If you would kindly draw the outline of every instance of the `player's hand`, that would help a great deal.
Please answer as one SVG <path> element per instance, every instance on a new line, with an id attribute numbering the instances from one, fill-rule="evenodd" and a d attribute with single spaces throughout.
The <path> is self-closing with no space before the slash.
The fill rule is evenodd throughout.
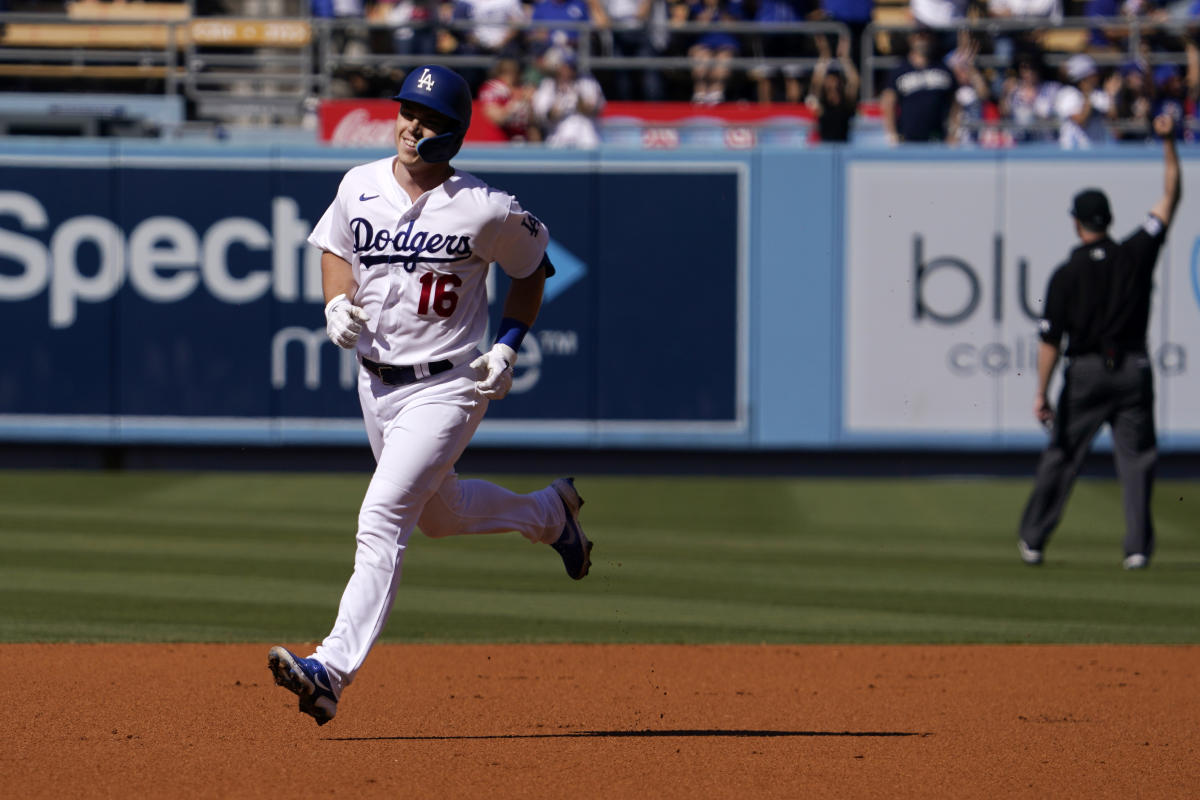
<path id="1" fill-rule="evenodd" d="M 1044 393 L 1040 393 L 1035 397 L 1034 408 L 1034 416 L 1042 426 L 1048 429 L 1053 425 L 1054 417 L 1054 410 L 1049 401 Z"/>
<path id="2" fill-rule="evenodd" d="M 491 400 L 503 399 L 511 389 L 513 380 L 513 371 L 517 358 L 515 351 L 504 343 L 495 343 L 489 352 L 472 361 L 470 366 L 476 373 L 476 389 L 483 396 Z"/>
<path id="3" fill-rule="evenodd" d="M 1169 114 L 1161 114 L 1154 118 L 1152 122 L 1154 133 L 1161 138 L 1165 139 L 1170 137 L 1174 133 L 1175 119 Z"/>
<path id="4" fill-rule="evenodd" d="M 354 349 L 363 328 L 363 324 L 369 321 L 370 317 L 365 310 L 352 304 L 344 293 L 338 295 L 330 300 L 325 309 L 325 313 L 327 321 L 327 335 L 334 344 L 344 349 Z"/>

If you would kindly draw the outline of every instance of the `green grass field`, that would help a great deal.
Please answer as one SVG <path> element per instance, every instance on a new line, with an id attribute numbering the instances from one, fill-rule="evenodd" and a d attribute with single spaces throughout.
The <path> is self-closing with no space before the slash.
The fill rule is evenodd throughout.
<path id="1" fill-rule="evenodd" d="M 1122 518 L 1119 488 L 1111 481 L 1080 482 L 1042 568 L 1026 568 L 1015 556 L 1015 524 L 1031 482 L 1024 480 L 579 477 L 585 527 L 596 545 L 592 574 L 581 583 L 568 580 L 555 553 L 513 534 L 433 540 L 414 535 L 385 641 L 806 642 L 1200 642 L 1200 482 L 1159 482 L 1154 499 L 1160 551 L 1150 570 L 1130 574 L 1120 569 Z M 317 641 L 327 632 L 352 565 L 354 524 L 367 475 L 51 472 L 0 472 L 0 641 Z M 542 487 L 550 476 L 517 475 L 492 478 L 520 492 Z"/>

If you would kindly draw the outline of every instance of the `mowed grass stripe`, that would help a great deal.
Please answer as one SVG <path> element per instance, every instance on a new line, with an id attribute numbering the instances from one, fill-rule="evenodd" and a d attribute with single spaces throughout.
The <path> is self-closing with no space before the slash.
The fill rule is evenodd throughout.
<path id="1" fill-rule="evenodd" d="M 136 594 L 104 594 L 43 590 L 21 592 L 19 597 L 6 590 L 0 592 L 0 605 L 22 612 L 11 624 L 10 641 L 202 641 L 206 642 L 261 641 L 264 628 L 268 625 L 281 639 L 293 641 L 312 639 L 317 609 L 304 604 L 288 602 L 295 597 L 259 598 L 253 603 L 210 597 L 179 598 L 149 597 Z M 333 621 L 333 609 L 319 615 L 328 626 Z"/>
<path id="2" fill-rule="evenodd" d="M 1162 554 L 1145 574 L 1120 571 L 1120 494 L 1112 482 L 1082 482 L 1044 568 L 1030 570 L 1016 561 L 1014 525 L 1029 484 L 1015 481 L 584 478 L 578 482 L 587 500 L 584 521 L 597 546 L 592 576 L 580 583 L 568 581 L 554 552 L 511 535 L 441 539 L 413 538 L 388 640 L 503 641 L 1199 641 L 1200 602 L 1193 588 L 1200 564 L 1194 507 L 1197 483 L 1162 483 L 1156 503 Z M 113 473 L 0 474 L 0 640 L 298 640 L 314 639 L 327 632 L 354 559 L 353 526 L 366 476 L 270 476 Z M 522 492 L 545 486 L 546 476 L 513 476 L 499 481 Z M 73 488 L 69 503 L 62 502 L 63 486 Z"/>
<path id="3" fill-rule="evenodd" d="M 120 526 L 176 533 L 199 529 L 210 532 L 222 529 L 254 529 L 302 534 L 314 532 L 321 533 L 340 530 L 354 532 L 355 518 L 344 514 L 300 514 L 280 511 L 270 514 L 248 510 L 240 512 L 218 511 L 208 508 L 169 509 L 119 508 L 86 509 L 14 504 L 6 504 L 0 511 L 0 525 L 35 525 L 40 528 L 70 527 L 85 523 L 101 526 Z"/>
<path id="4" fill-rule="evenodd" d="M 6 553 L 27 553 L 56 554 L 65 561 L 78 562 L 91 555 L 114 554 L 165 557 L 184 559 L 211 557 L 217 549 L 224 558 L 276 561 L 324 561 L 352 557 L 355 545 L 352 533 L 301 540 L 290 537 L 266 536 L 245 532 L 225 537 L 206 535 L 203 528 L 188 536 L 122 532 L 99 535 L 93 532 L 82 533 L 74 529 L 6 529 L 0 526 L 0 556 Z M 219 548 L 213 545 L 219 539 Z"/>
<path id="5" fill-rule="evenodd" d="M 962 576 L 942 565 L 923 564 L 909 569 L 875 565 L 871 587 L 860 587 L 861 572 L 871 566 L 768 563 L 732 571 L 710 563 L 687 570 L 684 578 L 663 574 L 659 564 L 630 554 L 626 565 L 612 568 L 599 579 L 572 586 L 572 596 L 619 592 L 655 597 L 688 597 L 697 583 L 705 587 L 705 597 L 735 603 L 744 599 L 779 605 L 877 605 L 882 608 L 901 603 L 914 608 L 940 604 L 1010 614 L 1022 599 L 1032 601 L 1037 609 L 1048 599 L 1056 603 L 1045 612 L 1057 616 L 1093 615 L 1098 604 L 1117 616 L 1159 608 L 1164 613 L 1195 611 L 1196 602 L 1177 582 L 1190 580 L 1184 571 L 1170 576 L 1172 584 L 1152 582 L 1145 573 L 1112 573 L 1111 568 L 1090 577 L 1064 571 L 1064 581 L 1033 580 L 1027 568 L 1008 561 L 986 574 Z M 304 585 L 341 587 L 350 573 L 352 550 L 340 547 L 337 553 L 307 559 L 274 557 L 268 550 L 256 549 L 252 557 L 193 557 L 181 562 L 135 551 L 74 554 L 64 560 L 48 564 L 32 549 L 9 554 L 0 570 L 0 584 L 12 587 L 52 586 L 70 582 L 72 587 L 94 592 L 111 583 L 114 592 L 134 592 L 141 584 L 168 588 L 175 593 L 220 592 L 224 597 L 244 586 L 243 598 L 249 600 L 285 585 L 299 592 Z M 564 579 L 557 573 L 557 558 L 543 548 L 533 558 L 463 549 L 458 558 L 421 558 L 443 548 L 432 545 L 426 554 L 416 553 L 408 563 L 406 586 L 495 586 L 497 573 L 505 576 L 502 585 L 507 590 L 560 594 Z"/>
<path id="6" fill-rule="evenodd" d="M 581 598 L 575 604 L 547 605 L 545 595 L 460 589 L 447 590 L 410 587 L 398 601 L 384 641 L 403 641 L 411 637 L 470 640 L 472 629 L 486 641 L 523 641 L 534 629 L 551 638 L 570 638 L 573 630 L 596 623 L 624 628 L 629 641 L 643 640 L 645 631 L 675 630 L 669 641 L 711 640 L 715 632 L 727 641 L 856 641 L 863 630 L 884 637 L 920 634 L 927 641 L 989 641 L 997 637 L 1017 641 L 1054 641 L 1068 633 L 1088 640 L 1101 639 L 1115 630 L 1130 641 L 1174 641 L 1182 627 L 1160 620 L 1147 624 L 1140 616 L 1099 622 L 1066 614 L 1040 619 L 1005 617 L 991 619 L 964 612 L 952 615 L 905 610 L 902 604 L 887 610 L 875 606 L 860 607 L 831 598 L 828 605 L 786 606 L 725 602 L 702 602 L 627 596 Z M 69 606 L 97 609 L 93 631 L 73 622 L 78 639 L 105 639 L 119 622 L 136 626 L 133 639 L 150 639 L 149 630 L 161 637 L 164 624 L 193 616 L 196 600 L 182 587 L 138 587 L 125 593 L 99 594 L 82 588 L 70 593 L 27 590 L 21 601 L 38 608 Z M 321 598 L 322 592 L 303 592 L 302 600 L 288 593 L 277 596 L 292 602 L 248 603 L 233 595 L 207 601 L 223 626 L 236 631 L 252 631 L 267 625 L 277 630 L 277 638 L 305 640 L 318 635 L 311 619 L 328 615 L 337 595 Z M 180 633 L 166 638 L 185 641 L 197 629 L 218 630 L 211 621 L 181 624 Z M 447 608 L 466 606 L 487 612 L 449 612 Z M 44 617 L 50 631 L 63 621 L 53 617 Z M 27 618 L 20 627 L 34 630 L 37 626 Z M 975 632 L 964 638 L 960 633 L 965 624 Z M 485 617 L 492 624 L 480 626 L 474 618 Z M 6 592 L 0 594 L 0 602 L 7 602 Z"/>
<path id="7" fill-rule="evenodd" d="M 794 533 L 790 539 L 756 543 L 753 535 L 702 536 L 661 529 L 613 530 L 596 558 L 610 551 L 623 558 L 638 557 L 623 566 L 633 570 L 661 570 L 653 561 L 667 559 L 693 570 L 714 574 L 735 571 L 738 566 L 762 564 L 765 557 L 789 569 L 806 563 L 819 565 L 822 570 L 844 564 L 886 560 L 896 568 L 911 569 L 927 565 L 938 570 L 958 562 L 985 562 L 989 564 L 1011 560 L 1015 539 L 999 541 L 995 536 L 939 540 L 935 536 L 919 540 L 880 538 L 867 529 L 828 540 L 803 531 Z M 301 536 L 286 530 L 266 532 L 256 525 L 241 529 L 223 526 L 219 533 L 199 522 L 187 535 L 167 524 L 159 531 L 130 532 L 131 525 L 100 536 L 60 524 L 35 528 L 8 526 L 0 519 L 0 552 L 59 552 L 64 554 L 121 553 L 172 556 L 202 556 L 213 552 L 215 539 L 221 539 L 220 548 L 228 557 L 294 560 L 339 558 L 354 550 L 353 531 L 323 531 L 320 535 Z M 1118 542 L 1106 540 L 1100 548 L 1084 548 L 1067 533 L 1062 548 L 1056 549 L 1061 561 L 1108 567 L 1121 558 Z M 509 541 L 517 536 L 495 537 L 506 542 L 487 556 L 513 568 L 528 559 L 527 551 Z M 422 551 L 422 557 L 436 563 L 452 563 L 464 558 L 464 551 L 440 543 Z M 482 539 L 471 538 L 470 549 L 483 548 Z M 713 564 L 713 552 L 720 552 L 722 564 Z M 409 546 L 421 547 L 419 534 Z"/>
<path id="8" fill-rule="evenodd" d="M 759 627 L 780 630 L 797 629 L 814 623 L 818 617 L 836 620 L 840 615 L 870 613 L 890 620 L 897 615 L 922 615 L 925 609 L 940 608 L 942 621 L 970 618 L 983 622 L 1021 618 L 1085 621 L 1094 617 L 1094 599 L 1060 603 L 1052 610 L 1017 601 L 1001 610 L 997 596 L 982 595 L 974 604 L 955 606 L 953 601 L 963 596 L 943 592 L 910 590 L 903 593 L 834 590 L 810 587 L 796 590 L 786 599 L 702 599 L 605 591 L 579 595 L 569 605 L 550 602 L 557 594 L 540 590 L 480 589 L 464 585 L 442 588 L 409 583 L 397 605 L 422 611 L 456 607 L 489 609 L 493 616 L 573 620 L 608 613 L 652 615 L 655 620 L 699 624 L 709 620 L 721 626 L 751 620 Z M 289 604 L 329 610 L 341 594 L 341 582 L 320 584 L 270 577 L 259 578 L 254 584 L 223 576 L 192 576 L 93 572 L 80 576 L 67 587 L 45 590 L 58 576 L 52 571 L 0 569 L 0 581 L 7 592 L 46 593 L 62 596 L 85 595 L 96 599 L 106 597 L 187 602 L 201 598 L 214 605 L 270 603 L 269 598 L 283 598 Z M 1125 602 L 1100 603 L 1105 616 L 1115 622 L 1140 622 L 1144 613 Z"/>
<path id="9" fill-rule="evenodd" d="M 595 574 L 580 586 L 580 591 L 592 591 L 602 583 L 607 591 L 632 587 L 651 596 L 690 596 L 701 586 L 705 596 L 759 597 L 771 602 L 786 602 L 800 594 L 853 592 L 924 593 L 935 590 L 949 603 L 955 595 L 967 598 L 977 595 L 992 597 L 1117 602 L 1148 606 L 1161 605 L 1195 609 L 1198 601 L 1186 590 L 1195 578 L 1187 570 L 1133 573 L 1115 569 L 1112 557 L 1104 559 L 1099 568 L 1082 569 L 1080 563 L 1031 569 L 1016 561 L 1014 546 L 990 547 L 991 557 L 986 567 L 949 558 L 900 559 L 885 555 L 820 560 L 771 558 L 754 563 L 730 565 L 724 550 L 709 550 L 707 560 L 689 560 L 664 568 L 664 558 L 622 540 L 622 534 L 612 531 L 605 539 L 609 549 L 617 548 L 620 558 L 604 558 L 603 551 L 594 552 Z M 541 581 L 545 575 L 520 548 L 471 547 L 472 542 L 452 543 L 445 541 L 414 547 L 406 564 L 406 582 L 444 584 L 487 583 L 492 569 L 501 569 L 515 579 L 525 575 Z M 538 564 L 554 557 L 539 552 Z M 864 585 L 863 574 L 870 575 L 870 585 Z"/>
<path id="10" fill-rule="evenodd" d="M 587 619 L 587 643 L 678 643 L 717 642 L 735 644 L 784 644 L 888 642 L 897 641 L 894 625 L 868 616 L 858 621 L 839 620 L 836 626 L 811 625 L 795 632 L 757 628 L 752 620 L 724 627 L 707 624 L 700 626 L 650 620 Z M 397 611 L 380 641 L 390 643 L 513 643 L 581 641 L 571 633 L 580 623 L 545 623 L 538 619 L 523 622 L 519 634 L 511 635 L 511 620 L 486 614 L 456 614 L 437 609 L 412 618 Z M 85 625 L 53 619 L 23 623 L 13 641 L 142 642 L 211 642 L 216 641 L 263 642 L 264 654 L 267 642 L 252 636 L 228 638 L 229 630 L 238 630 L 230 620 L 217 625 L 181 624 L 175 619 L 164 622 L 140 622 L 131 636 L 131 626 L 125 621 Z M 1111 641 L 1112 627 L 1104 624 L 1078 625 L 1063 623 L 1031 625 L 1014 623 L 1006 629 L 992 629 L 985 638 L 963 640 L 949 630 L 924 624 L 919 627 L 920 642 L 944 644 L 997 641 L 1027 643 L 1081 642 L 1086 643 Z M 1129 628 L 1119 640 L 1127 643 L 1176 644 L 1177 630 L 1150 625 Z M 278 632 L 272 641 L 315 642 L 312 626 L 279 615 L 274 626 Z M 403 637 L 393 632 L 404 626 Z M 898 641 L 910 641 L 912 636 L 903 636 Z M 245 630 L 254 629 L 253 621 Z M 184 611 L 175 610 L 178 618 Z"/>

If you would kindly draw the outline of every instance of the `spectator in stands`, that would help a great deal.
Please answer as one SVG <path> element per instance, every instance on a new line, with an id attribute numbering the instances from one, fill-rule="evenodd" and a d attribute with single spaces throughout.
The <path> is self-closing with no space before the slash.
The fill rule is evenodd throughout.
<path id="1" fill-rule="evenodd" d="M 664 0 L 603 0 L 610 27 L 613 54 L 624 57 L 647 58 L 661 55 L 667 46 L 666 35 L 667 7 Z M 640 100 L 661 101 L 664 97 L 662 73 L 658 68 L 617 69 L 613 75 L 614 98 L 622 100 L 639 99 L 634 88 L 633 74 L 639 75 Z"/>
<path id="2" fill-rule="evenodd" d="M 1128 63 L 1121 67 L 1117 74 L 1120 79 L 1120 85 L 1114 96 L 1114 108 L 1115 136 L 1120 141 L 1136 141 L 1149 139 L 1151 131 L 1151 112 L 1153 99 L 1144 64 L 1136 61 Z"/>
<path id="3" fill-rule="evenodd" d="M 724 102 L 730 73 L 729 61 L 741 51 L 737 37 L 730 33 L 714 29 L 700 34 L 689 47 L 688 54 L 692 61 L 693 94 L 691 102 L 704 105 L 713 105 Z M 740 0 L 697 0 L 687 8 L 687 22 L 716 26 L 726 22 L 744 21 L 744 10 Z"/>
<path id="4" fill-rule="evenodd" d="M 880 99 L 880 108 L 884 130 L 889 142 L 946 142 L 950 133 L 950 120 L 955 104 L 956 83 L 953 75 L 943 64 L 932 57 L 934 42 L 933 33 L 927 29 L 919 29 L 908 36 L 908 51 L 902 63 L 890 73 Z"/>
<path id="5" fill-rule="evenodd" d="M 599 0 L 537 0 L 532 10 L 531 19 L 536 22 L 564 22 L 573 24 L 591 22 L 600 27 L 608 26 L 607 14 Z M 545 53 L 550 47 L 578 49 L 580 31 L 575 28 L 567 28 L 542 27 L 530 30 L 528 34 L 529 45 L 535 54 Z"/>
<path id="6" fill-rule="evenodd" d="M 362 0 L 311 0 L 311 17 L 323 19 L 364 17 L 364 9 Z"/>
<path id="7" fill-rule="evenodd" d="M 910 0 L 910 12 L 916 24 L 931 29 L 936 33 L 932 41 L 930 56 L 935 59 L 940 59 L 957 47 L 957 31 L 955 27 L 958 23 L 965 21 L 970 0 Z"/>
<path id="8" fill-rule="evenodd" d="M 1151 112 L 1154 117 L 1162 115 L 1170 116 L 1175 124 L 1175 137 L 1182 139 L 1187 116 L 1186 104 L 1187 98 L 1183 76 L 1174 64 L 1161 64 L 1153 70 L 1155 96 Z"/>
<path id="9" fill-rule="evenodd" d="M 336 68 L 332 71 L 327 89 L 328 96 L 335 98 L 362 98 L 371 96 L 371 79 L 366 69 L 357 65 L 344 65 Z"/>
<path id="10" fill-rule="evenodd" d="M 1124 48 L 1124 31 L 1120 29 L 1106 29 L 1098 26 L 1089 29 L 1088 33 L 1087 48 L 1093 52 L 1102 51 L 1115 51 Z M 1121 9 L 1124 0 L 1086 0 L 1084 7 L 1084 16 L 1099 21 L 1103 21 L 1122 16 Z"/>
<path id="11" fill-rule="evenodd" d="M 532 104 L 535 119 L 541 127 L 545 142 L 551 147 L 589 149 L 597 147 L 601 141 L 596 121 L 602 111 L 605 101 L 600 85 L 592 76 L 579 74 L 575 52 L 565 49 L 557 49 L 555 60 L 556 73 L 543 79 L 533 95 Z"/>
<path id="12" fill-rule="evenodd" d="M 334 54 L 340 58 L 342 68 L 351 71 L 358 70 L 362 75 L 350 75 L 352 82 L 370 83 L 363 65 L 362 57 L 370 53 L 369 38 L 369 31 L 366 25 L 366 15 L 363 0 L 311 0 L 311 13 L 314 18 L 329 19 L 336 21 L 331 33 L 331 46 Z M 356 93 L 362 89 L 354 89 L 354 96 L 361 96 Z"/>
<path id="13" fill-rule="evenodd" d="M 1018 52 L 1035 52 L 1041 50 L 1036 37 L 1040 30 L 1058 25 L 1063 17 L 1061 0 L 987 0 L 987 13 L 989 17 L 997 19 L 1036 19 L 1036 25 L 1028 29 L 1016 30 L 998 29 L 993 36 L 993 54 L 1007 62 L 1012 62 Z"/>
<path id="14" fill-rule="evenodd" d="M 862 36 L 867 25 L 871 22 L 875 3 L 874 0 L 820 0 L 820 11 L 816 17 L 846 24 L 850 31 L 850 58 L 854 63 L 857 71 L 861 73 L 862 67 Z M 832 36 L 826 38 L 827 48 L 832 49 Z"/>
<path id="15" fill-rule="evenodd" d="M 1053 139 L 1054 99 L 1060 87 L 1058 81 L 1045 81 L 1040 55 L 1035 52 L 1025 52 L 1018 55 L 1014 74 L 1008 77 L 1003 84 L 999 103 L 1001 118 L 1012 123 L 1012 135 L 1015 143 L 1049 141 Z"/>
<path id="16" fill-rule="evenodd" d="M 1087 0 L 1084 10 L 1084 16 L 1100 20 L 1112 18 L 1123 18 L 1128 21 L 1139 17 L 1142 21 L 1165 21 L 1169 16 L 1169 12 L 1159 7 L 1156 0 Z M 1128 29 L 1123 27 L 1114 27 L 1106 28 L 1098 26 L 1089 29 L 1088 50 L 1094 52 L 1124 52 L 1128 50 Z"/>
<path id="17" fill-rule="evenodd" d="M 1001 19 L 1018 18 L 1016 19 L 1037 18 L 1039 23 L 1043 20 L 1056 23 L 1061 20 L 1063 14 L 1061 0 L 986 0 L 987 15 L 992 18 Z"/>
<path id="18" fill-rule="evenodd" d="M 1064 149 L 1086 148 L 1110 140 L 1108 120 L 1114 112 L 1113 96 L 1118 86 L 1109 80 L 1102 89 L 1099 72 L 1095 60 L 1085 54 L 1077 54 L 1069 58 L 1065 66 L 1066 82 L 1060 89 L 1055 98 L 1055 112 L 1060 124 L 1058 141 Z"/>
<path id="19" fill-rule="evenodd" d="M 370 18 L 372 22 L 386 24 L 392 28 L 392 52 L 402 55 L 413 55 L 432 54 L 437 52 L 436 28 L 433 24 L 438 21 L 438 7 L 442 4 L 437 0 L 379 0 L 373 8 Z"/>
<path id="20" fill-rule="evenodd" d="M 810 91 L 806 103 L 816 116 L 818 137 L 821 142 L 849 142 L 851 125 L 857 111 L 860 77 L 851 55 L 852 41 L 842 36 L 838 41 L 836 63 L 830 59 L 828 41 L 823 37 L 817 37 L 817 45 L 820 56 L 810 82 Z"/>
<path id="21" fill-rule="evenodd" d="M 367 44 L 367 30 L 365 25 L 353 23 L 364 23 L 366 16 L 363 0 L 311 0 L 311 13 L 314 18 L 337 20 L 340 24 L 334 27 L 332 34 L 333 46 L 336 52 L 349 57 L 364 55 L 370 50 Z"/>
<path id="22" fill-rule="evenodd" d="M 433 54 L 439 56 L 447 56 L 470 55 L 465 38 L 465 32 L 458 30 L 453 26 L 455 7 L 453 0 L 430 0 L 432 16 L 432 26 Z M 464 71 L 477 83 L 482 80 L 482 76 L 472 74 L 471 70 Z"/>
<path id="23" fill-rule="evenodd" d="M 785 64 L 779 67 L 764 63 L 751 68 L 750 74 L 756 82 L 759 103 L 770 103 L 774 98 L 772 79 L 777 72 L 782 75 L 784 93 L 782 98 L 789 103 L 801 102 L 800 76 L 803 68 L 796 64 Z M 752 36 L 752 44 L 755 57 L 759 59 L 768 59 L 804 56 L 813 50 L 808 36 L 797 33 L 763 33 Z M 796 25 L 804 22 L 811 11 L 808 0 L 756 0 L 753 21 L 766 24 Z"/>
<path id="24" fill-rule="evenodd" d="M 986 106 L 991 100 L 989 87 L 977 65 L 976 59 L 980 48 L 979 42 L 964 29 L 959 34 L 959 46 L 946 57 L 945 62 L 954 76 L 957 84 L 954 107 L 954 116 L 950 125 L 953 141 L 960 144 L 977 143 L 984 119 Z"/>
<path id="25" fill-rule="evenodd" d="M 501 57 L 493 67 L 490 78 L 481 85 L 477 98 L 483 112 L 505 135 L 511 141 L 541 141 L 540 130 L 533 123 L 533 111 L 532 106 L 533 88 L 522 81 L 520 64 L 515 58 Z"/>
<path id="26" fill-rule="evenodd" d="M 459 0 L 454 5 L 453 17 L 456 21 L 473 23 L 470 31 L 459 31 L 459 38 L 463 40 L 463 52 L 517 58 L 521 57 L 520 26 L 526 21 L 527 11 L 521 0 Z"/>

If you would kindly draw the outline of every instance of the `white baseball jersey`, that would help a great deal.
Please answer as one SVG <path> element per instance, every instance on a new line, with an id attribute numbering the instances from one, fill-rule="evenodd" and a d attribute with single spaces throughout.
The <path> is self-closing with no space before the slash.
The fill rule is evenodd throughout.
<path id="1" fill-rule="evenodd" d="M 486 273 L 494 261 L 512 278 L 528 277 L 540 266 L 549 240 L 547 228 L 535 217 L 522 209 L 515 197 L 491 187 L 473 175 L 457 170 L 449 179 L 412 202 L 392 173 L 393 156 L 353 168 L 343 178 L 336 196 L 308 239 L 310 244 L 350 262 L 358 289 L 352 301 L 371 316 L 357 345 L 359 355 L 390 365 L 413 365 L 448 359 L 457 365 L 473 357 L 487 326 Z"/>

